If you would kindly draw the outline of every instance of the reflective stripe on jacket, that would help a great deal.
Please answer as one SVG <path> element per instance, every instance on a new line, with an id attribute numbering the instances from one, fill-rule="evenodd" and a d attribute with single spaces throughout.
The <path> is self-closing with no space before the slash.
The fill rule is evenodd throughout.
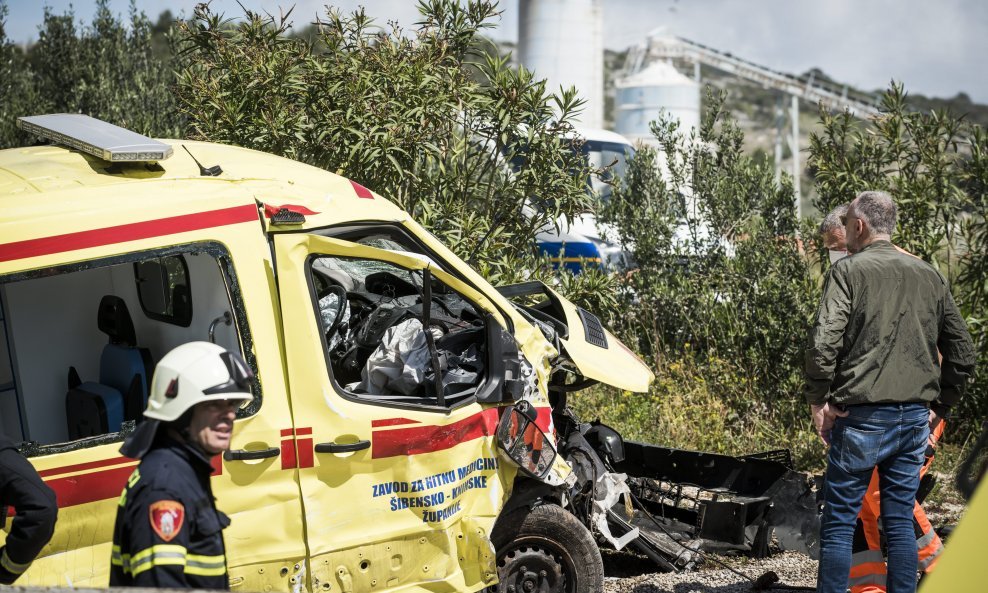
<path id="1" fill-rule="evenodd" d="M 212 470 L 209 459 L 199 452 L 160 434 L 155 446 L 145 455 L 123 491 L 118 508 L 111 554 L 110 586 L 215 589 L 229 589 L 222 529 L 229 525 L 229 519 L 216 508 L 209 481 Z"/>
<path id="2" fill-rule="evenodd" d="M 887 569 L 882 547 L 879 522 L 880 512 L 880 496 L 878 475 L 875 469 L 863 501 L 862 508 L 857 519 L 852 544 L 852 561 L 848 587 L 852 593 L 885 593 Z M 943 544 L 927 517 L 921 506 L 917 500 L 914 504 L 913 524 L 917 539 L 918 557 L 918 571 L 928 573 L 932 572 L 943 549 Z M 945 422 L 940 422 L 931 435 L 926 460 L 920 471 L 921 478 L 927 473 L 933 461 L 936 448 L 945 428 Z"/>

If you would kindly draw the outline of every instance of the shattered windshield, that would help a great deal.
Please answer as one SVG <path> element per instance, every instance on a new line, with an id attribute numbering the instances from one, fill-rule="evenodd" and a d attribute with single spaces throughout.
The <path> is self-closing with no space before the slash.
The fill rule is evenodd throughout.
<path id="1" fill-rule="evenodd" d="M 349 258 L 332 258 L 327 257 L 317 259 L 313 265 L 327 272 L 334 271 L 330 275 L 338 277 L 344 274 L 350 281 L 343 284 L 351 286 L 362 286 L 365 278 L 372 274 L 382 272 L 393 272 L 398 268 L 390 263 L 371 259 Z M 385 236 L 371 236 L 360 239 L 357 243 L 363 245 L 414 258 L 436 267 L 435 261 L 425 255 L 410 251 L 403 245 Z M 400 275 L 404 277 L 406 281 L 413 281 L 412 275 L 417 274 L 418 284 L 421 284 L 421 273 L 402 269 Z"/>

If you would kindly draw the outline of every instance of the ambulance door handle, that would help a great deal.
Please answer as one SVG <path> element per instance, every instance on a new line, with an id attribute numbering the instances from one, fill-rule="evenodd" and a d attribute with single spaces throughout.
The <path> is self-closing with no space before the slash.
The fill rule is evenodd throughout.
<path id="1" fill-rule="evenodd" d="M 279 455 L 280 451 L 277 447 L 257 450 L 228 450 L 224 452 L 223 457 L 225 461 L 242 460 L 257 460 L 275 457 Z"/>
<path id="2" fill-rule="evenodd" d="M 338 453 L 353 452 L 369 448 L 370 444 L 370 440 L 361 440 L 354 443 L 340 444 L 329 442 L 316 444 L 314 448 L 317 453 Z"/>

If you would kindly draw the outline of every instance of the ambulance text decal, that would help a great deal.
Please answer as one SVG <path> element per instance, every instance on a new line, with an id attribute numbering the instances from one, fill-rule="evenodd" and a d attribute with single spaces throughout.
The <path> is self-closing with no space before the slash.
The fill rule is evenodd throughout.
<path id="1" fill-rule="evenodd" d="M 421 517 L 423 522 L 429 523 L 445 521 L 461 511 L 461 496 L 468 491 L 488 488 L 489 475 L 498 469 L 498 461 L 496 457 L 479 457 L 466 465 L 413 480 L 388 482 L 372 484 L 372 498 L 388 497 L 391 512 L 407 509 L 414 509 Z"/>

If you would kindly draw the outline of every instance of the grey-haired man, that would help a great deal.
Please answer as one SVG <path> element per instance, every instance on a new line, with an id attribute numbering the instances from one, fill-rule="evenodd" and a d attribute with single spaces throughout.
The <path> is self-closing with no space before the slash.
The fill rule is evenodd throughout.
<path id="1" fill-rule="evenodd" d="M 974 349 L 969 335 L 944 278 L 928 264 L 895 248 L 889 241 L 896 222 L 896 205 L 885 192 L 863 192 L 850 204 L 843 218 L 847 249 L 855 255 L 837 260 L 827 274 L 821 304 L 810 336 L 806 357 L 806 400 L 810 404 L 816 430 L 830 445 L 824 488 L 825 507 L 821 531 L 821 555 L 817 591 L 843 593 L 848 586 L 854 525 L 874 468 L 878 467 L 881 495 L 881 512 L 888 545 L 888 590 L 893 593 L 913 592 L 916 586 L 917 550 L 912 525 L 912 513 L 931 424 L 959 400 L 974 366 Z M 944 357 L 938 364 L 938 349 Z"/>

